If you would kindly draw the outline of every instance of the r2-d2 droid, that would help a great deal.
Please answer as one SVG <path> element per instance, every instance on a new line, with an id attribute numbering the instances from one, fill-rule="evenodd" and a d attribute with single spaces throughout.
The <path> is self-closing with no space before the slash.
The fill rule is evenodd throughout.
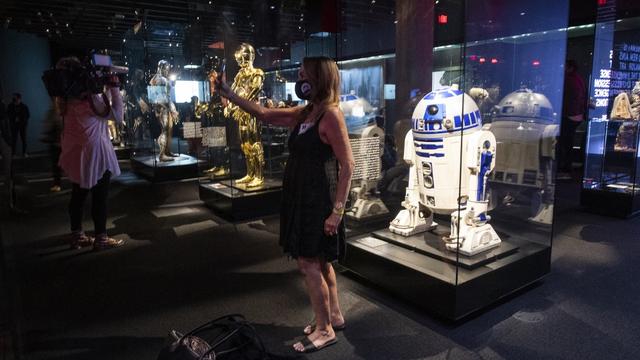
<path id="1" fill-rule="evenodd" d="M 487 193 L 486 188 L 487 178 L 495 166 L 496 150 L 496 140 L 493 134 L 483 128 L 479 109 L 471 97 L 454 87 L 448 87 L 427 94 L 417 105 L 412 116 L 412 130 L 408 132 L 405 139 L 404 160 L 410 164 L 410 176 L 403 205 L 405 209 L 401 210 L 389 226 L 391 232 L 407 236 L 435 228 L 437 224 L 433 220 L 433 214 L 451 214 L 451 235 L 444 239 L 449 250 L 458 251 L 462 254 L 471 256 L 499 245 L 501 240 L 489 222 Z"/>
<path id="2" fill-rule="evenodd" d="M 489 129 L 496 137 L 498 143 L 497 148 L 501 155 L 497 162 L 490 181 L 492 192 L 497 204 L 509 205 L 518 198 L 526 198 L 528 194 L 534 193 L 538 204 L 535 214 L 527 220 L 542 225 L 550 225 L 553 217 L 554 171 L 556 138 L 559 128 L 549 99 L 542 94 L 524 88 L 506 95 L 496 107 L 496 112 Z"/>
<path id="3" fill-rule="evenodd" d="M 384 149 L 384 130 L 377 125 L 375 110 L 367 100 L 352 94 L 340 96 L 340 108 L 344 114 L 355 163 L 355 167 L 349 192 L 349 208 L 344 212 L 347 217 L 354 220 L 366 220 L 389 212 L 386 206 L 378 196 L 373 193 L 379 181 L 382 168 L 381 159 Z"/>

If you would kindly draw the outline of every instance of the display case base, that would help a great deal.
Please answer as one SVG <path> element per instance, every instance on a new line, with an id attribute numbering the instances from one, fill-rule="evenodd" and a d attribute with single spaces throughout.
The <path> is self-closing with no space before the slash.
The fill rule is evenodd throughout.
<path id="1" fill-rule="evenodd" d="M 157 155 L 132 156 L 131 161 L 131 167 L 134 172 L 150 181 L 155 182 L 171 181 L 198 177 L 198 160 L 194 157 L 189 155 L 181 154 L 172 161 L 166 162 L 159 161 Z"/>
<path id="2" fill-rule="evenodd" d="M 636 216 L 640 213 L 640 194 L 636 193 L 635 195 L 632 193 L 596 190 L 582 189 L 580 199 L 581 206 L 587 211 L 601 215 L 625 218 Z"/>
<path id="3" fill-rule="evenodd" d="M 435 259 L 453 264 L 457 263 L 462 267 L 469 269 L 474 269 L 488 264 L 517 252 L 518 246 L 505 240 L 505 235 L 501 234 L 502 242 L 496 247 L 472 256 L 462 255 L 447 249 L 442 237 L 449 234 L 449 228 L 439 225 L 437 228 L 429 232 L 421 233 L 406 237 L 401 235 L 395 234 L 387 229 L 380 230 L 372 233 L 375 237 L 404 248 L 410 250 L 432 257 Z"/>
<path id="4" fill-rule="evenodd" d="M 500 247 L 474 256 L 478 259 L 460 257 L 459 267 L 455 265 L 455 253 L 449 253 L 435 245 L 432 240 L 424 240 L 430 237 L 439 238 L 432 234 L 421 239 L 405 240 L 399 239 L 393 234 L 382 230 L 366 235 L 348 239 L 346 255 L 342 263 L 348 270 L 404 299 L 441 317 L 452 320 L 458 320 L 493 303 L 517 290 L 543 278 L 549 271 L 551 248 L 547 246 L 512 237 L 502 243 Z"/>
<path id="5" fill-rule="evenodd" d="M 233 181 L 229 180 L 214 182 L 201 183 L 199 189 L 200 199 L 219 216 L 229 221 L 234 222 L 249 220 L 278 213 L 280 210 L 280 206 L 282 194 L 282 185 L 281 181 L 273 179 L 265 179 L 265 187 L 260 190 L 242 191 L 232 185 Z"/>
<path id="6" fill-rule="evenodd" d="M 234 179 L 228 179 L 219 182 L 227 186 L 243 192 L 248 193 L 260 192 L 277 189 L 282 187 L 282 181 L 277 179 L 265 178 L 264 182 L 261 186 L 255 187 L 248 187 L 243 183 L 239 183 Z"/>

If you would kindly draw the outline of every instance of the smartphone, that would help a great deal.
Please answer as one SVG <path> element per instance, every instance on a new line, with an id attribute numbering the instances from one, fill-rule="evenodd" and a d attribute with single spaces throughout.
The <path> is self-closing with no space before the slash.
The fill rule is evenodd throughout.
<path id="1" fill-rule="evenodd" d="M 221 82 L 223 80 L 223 76 L 226 69 L 226 61 L 227 60 L 223 59 L 221 64 L 220 71 L 218 73 L 218 77 Z"/>
<path id="2" fill-rule="evenodd" d="M 110 56 L 109 55 L 97 54 L 93 54 L 92 58 L 92 62 L 94 66 L 112 67 L 112 61 Z"/>
<path id="3" fill-rule="evenodd" d="M 219 70 L 217 75 L 216 90 L 219 90 L 220 85 L 224 79 L 223 80 L 224 73 L 226 69 L 226 61 L 223 59 L 220 66 L 220 70 Z"/>

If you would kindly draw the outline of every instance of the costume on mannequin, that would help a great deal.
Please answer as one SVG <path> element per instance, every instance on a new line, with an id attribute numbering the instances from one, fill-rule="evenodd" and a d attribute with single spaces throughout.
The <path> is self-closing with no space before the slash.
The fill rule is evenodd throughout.
<path id="1" fill-rule="evenodd" d="M 170 152 L 173 125 L 179 121 L 178 113 L 173 102 L 171 100 L 171 82 L 168 77 L 169 76 L 170 64 L 165 59 L 158 62 L 157 72 L 150 81 L 150 85 L 157 87 L 156 99 L 150 99 L 153 103 L 153 108 L 155 115 L 159 122 L 161 128 L 161 132 L 157 139 L 159 150 L 159 161 L 173 161 L 176 155 Z"/>
<path id="2" fill-rule="evenodd" d="M 248 188 L 254 188 L 262 186 L 264 183 L 263 169 L 264 165 L 264 154 L 261 139 L 261 129 L 256 118 L 241 109 L 235 104 L 229 103 L 224 110 L 225 116 L 229 116 L 238 122 L 240 138 L 241 148 L 246 160 L 247 174 L 240 179 L 235 181 L 236 184 L 243 184 Z M 255 58 L 255 50 L 250 44 L 242 43 L 236 51 L 234 56 L 240 68 L 234 79 L 231 89 L 239 96 L 250 101 L 257 101 L 263 84 L 264 74 L 262 70 L 253 67 L 253 62 Z"/>
<path id="3" fill-rule="evenodd" d="M 633 119 L 638 120 L 640 120 L 640 81 L 637 81 L 631 93 L 631 107 L 632 115 Z"/>
<path id="4" fill-rule="evenodd" d="M 618 129 L 614 146 L 614 151 L 625 152 L 636 152 L 636 144 L 635 146 L 637 131 L 637 122 L 634 121 L 632 105 L 627 93 L 623 92 L 615 97 L 610 117 L 611 120 L 625 120 Z"/>
<path id="5" fill-rule="evenodd" d="M 221 121 L 224 117 L 224 111 L 225 109 L 222 103 L 222 100 L 215 87 L 215 80 L 219 74 L 215 69 L 211 69 L 207 75 L 209 86 L 210 99 L 208 105 L 206 103 L 201 116 L 205 116 L 208 121 L 207 127 L 212 125 L 216 126 L 220 125 Z M 223 149 L 211 149 L 215 155 L 219 155 L 224 159 L 222 163 L 214 163 L 214 166 L 204 171 L 204 173 L 209 175 L 212 179 L 223 177 L 228 175 L 230 171 L 228 161 L 228 156 L 224 153 L 228 152 L 228 147 L 224 147 Z M 199 117 L 196 113 L 196 117 L 199 118 Z"/>

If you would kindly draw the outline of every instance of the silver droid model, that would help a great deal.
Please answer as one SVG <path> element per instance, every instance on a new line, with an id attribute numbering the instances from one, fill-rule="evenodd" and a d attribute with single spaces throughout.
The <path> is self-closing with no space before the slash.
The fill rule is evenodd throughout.
<path id="1" fill-rule="evenodd" d="M 161 132 L 158 137 L 157 141 L 159 148 L 159 161 L 164 162 L 173 161 L 177 155 L 170 152 L 171 147 L 173 126 L 179 122 L 178 112 L 171 98 L 171 94 L 173 85 L 169 77 L 169 72 L 171 67 L 168 61 L 164 60 L 160 60 L 157 67 L 157 71 L 150 81 L 148 88 L 147 86 L 148 97 L 153 106 L 153 110 L 161 128 Z"/>
<path id="2" fill-rule="evenodd" d="M 528 219 L 536 223 L 550 225 L 552 221 L 553 209 L 555 144 L 558 128 L 550 101 L 543 95 L 527 89 L 522 89 L 506 95 L 496 107 L 495 115 L 489 129 L 495 136 L 497 140 L 497 150 L 501 155 L 497 160 L 493 175 L 490 179 L 493 199 L 499 204 L 509 205 L 523 194 L 533 192 L 540 201 L 534 215 Z"/>
<path id="3" fill-rule="evenodd" d="M 454 87 L 448 87 L 427 94 L 417 105 L 412 116 L 412 129 L 406 135 L 405 141 L 404 158 L 410 165 L 410 176 L 405 198 L 402 204 L 405 209 L 401 210 L 389 226 L 391 232 L 406 236 L 432 229 L 437 225 L 433 220 L 433 214 L 451 214 L 451 235 L 444 239 L 449 250 L 458 251 L 462 254 L 471 256 L 499 245 L 501 240 L 489 223 L 486 181 L 496 163 L 496 141 L 494 135 L 483 126 L 479 109 L 471 97 Z"/>
<path id="4" fill-rule="evenodd" d="M 374 192 L 380 179 L 381 169 L 381 159 L 384 148 L 384 130 L 377 125 L 375 119 L 375 110 L 366 99 L 351 94 L 340 96 L 340 107 L 345 117 L 355 162 L 355 167 L 349 194 L 350 205 L 344 215 L 355 220 L 363 220 L 384 214 L 389 212 L 386 206 Z"/>

